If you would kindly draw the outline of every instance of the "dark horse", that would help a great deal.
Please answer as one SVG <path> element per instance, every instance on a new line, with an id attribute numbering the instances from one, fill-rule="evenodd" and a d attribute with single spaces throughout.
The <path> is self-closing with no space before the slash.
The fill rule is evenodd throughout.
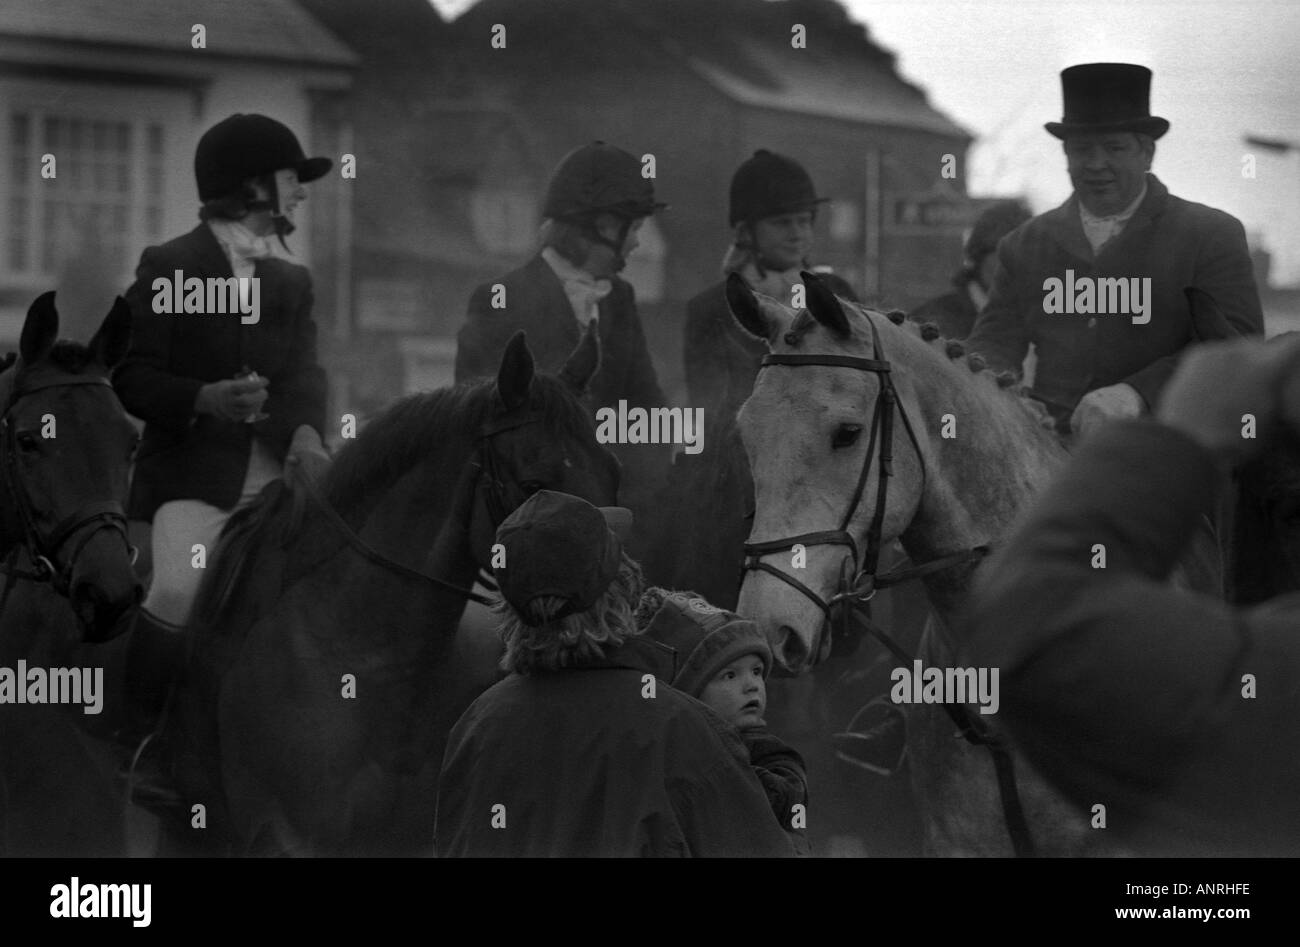
<path id="1" fill-rule="evenodd" d="M 106 378 L 130 344 L 131 310 L 119 297 L 88 346 L 57 339 L 59 322 L 52 292 L 38 297 L 29 309 L 21 337 L 19 358 L 0 375 L 0 462 L 4 489 L 0 499 L 0 551 L 5 563 L 5 585 L 0 597 L 0 667 L 16 672 L 18 660 L 40 669 L 104 665 L 105 641 L 127 629 L 124 620 L 143 595 L 133 569 L 122 507 L 131 459 L 138 437 Z M 0 855 L 121 855 L 124 851 L 122 795 L 112 774 L 112 756 L 106 744 L 89 736 L 116 713 L 104 704 L 106 684 L 102 670 L 96 698 L 103 716 L 84 714 L 84 705 L 13 704 L 11 694 L 0 705 Z"/>
<path id="2" fill-rule="evenodd" d="M 537 375 L 522 332 L 507 345 L 496 381 L 410 396 L 387 410 L 341 451 L 291 538 L 276 531 L 275 490 L 229 522 L 196 603 L 195 649 L 176 705 L 181 741 L 184 830 L 203 821 L 203 833 L 223 851 L 239 854 L 410 854 L 430 850 L 438 773 L 447 732 L 469 702 L 499 676 L 494 660 L 465 661 L 455 636 L 478 571 L 491 565 L 495 527 L 528 496 L 543 488 L 571 493 L 605 507 L 616 502 L 619 470 L 613 456 L 597 443 L 589 412 L 578 397 L 599 362 L 598 340 L 590 330 L 557 378 Z"/>

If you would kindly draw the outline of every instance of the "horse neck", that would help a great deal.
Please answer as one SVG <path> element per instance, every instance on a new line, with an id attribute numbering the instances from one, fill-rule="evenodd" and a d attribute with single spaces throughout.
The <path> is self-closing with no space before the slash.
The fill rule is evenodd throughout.
<path id="1" fill-rule="evenodd" d="M 969 374 L 966 365 L 927 360 L 913 374 L 921 416 L 930 421 L 916 426 L 926 458 L 926 483 L 916 512 L 900 539 L 913 562 L 922 563 L 981 545 L 1001 542 L 1017 514 L 1064 460 L 1064 451 L 1050 433 L 1042 429 L 1011 392 L 994 387 L 992 379 Z M 932 606 L 945 623 L 962 607 L 976 567 L 974 562 L 945 570 L 924 579 Z M 942 425 L 935 421 L 951 413 L 956 425 L 954 438 L 941 437 Z"/>
<path id="2" fill-rule="evenodd" d="M 467 587 L 474 580 L 478 567 L 466 540 L 447 543 L 446 535 L 463 533 L 468 524 L 451 521 L 458 483 L 472 456 L 473 444 L 466 442 L 441 446 L 438 451 L 400 476 L 375 505 L 357 531 L 359 536 L 383 554 L 404 565 L 420 571 L 433 567 L 435 577 Z M 435 559 L 430 555 L 436 548 L 439 552 Z"/>

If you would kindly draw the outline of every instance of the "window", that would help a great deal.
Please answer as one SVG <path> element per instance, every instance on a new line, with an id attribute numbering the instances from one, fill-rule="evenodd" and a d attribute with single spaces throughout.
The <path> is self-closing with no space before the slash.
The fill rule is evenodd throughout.
<path id="1" fill-rule="evenodd" d="M 0 190 L 0 283 L 30 287 L 47 286 L 87 261 L 128 278 L 144 246 L 161 242 L 168 222 L 165 207 L 176 169 L 167 149 L 177 147 L 169 132 L 168 111 L 139 100 L 157 98 L 146 92 L 138 98 L 124 92 L 77 88 L 71 92 L 53 85 L 5 89 L 0 97 L 0 165 L 7 173 Z M 53 178 L 43 176 L 47 155 L 53 156 Z"/>
<path id="2" fill-rule="evenodd" d="M 479 186 L 473 191 L 471 197 L 471 218 L 475 236 L 480 245 L 491 253 L 506 255 L 525 254 L 537 244 L 538 204 L 533 193 L 522 188 Z"/>

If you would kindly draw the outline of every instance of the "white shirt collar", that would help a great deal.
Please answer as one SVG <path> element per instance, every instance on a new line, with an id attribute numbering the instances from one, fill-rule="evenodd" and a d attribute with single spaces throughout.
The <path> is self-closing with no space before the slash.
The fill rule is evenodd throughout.
<path id="1" fill-rule="evenodd" d="M 1141 190 L 1133 202 L 1117 214 L 1097 216 L 1091 213 L 1080 199 L 1079 206 L 1082 220 L 1089 223 L 1098 223 L 1104 221 L 1120 224 L 1126 223 L 1135 213 L 1147 194 L 1148 188 L 1145 178 Z"/>

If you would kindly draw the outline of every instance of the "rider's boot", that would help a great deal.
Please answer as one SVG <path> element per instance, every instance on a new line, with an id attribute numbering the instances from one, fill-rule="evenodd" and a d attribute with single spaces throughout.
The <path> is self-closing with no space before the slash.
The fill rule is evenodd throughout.
<path id="1" fill-rule="evenodd" d="M 129 754 L 128 770 L 132 799 L 141 804 L 166 804 L 175 800 L 176 796 L 171 777 L 170 755 L 162 738 L 169 699 L 185 663 L 187 644 L 186 629 L 171 624 L 140 608 L 137 613 L 126 657 L 124 680 L 127 708 L 127 723 L 119 741 Z"/>

